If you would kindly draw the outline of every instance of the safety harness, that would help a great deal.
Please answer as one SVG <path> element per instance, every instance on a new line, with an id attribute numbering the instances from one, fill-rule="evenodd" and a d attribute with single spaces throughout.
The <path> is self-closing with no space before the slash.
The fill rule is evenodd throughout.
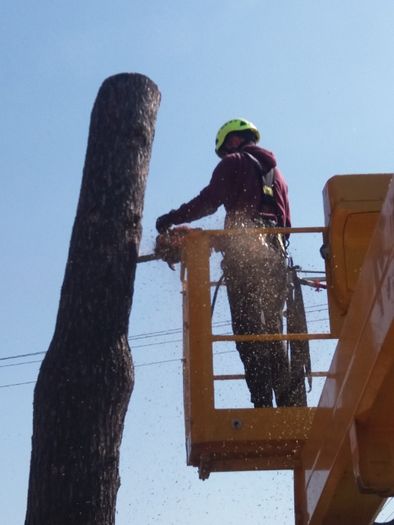
<path id="1" fill-rule="evenodd" d="M 266 172 L 258 159 L 253 155 L 246 151 L 242 151 L 249 159 L 253 161 L 255 167 L 261 180 L 262 190 L 261 199 L 262 197 L 262 204 L 268 204 L 277 210 L 277 205 L 274 194 L 275 167 L 270 170 L 271 171 Z M 286 242 L 285 237 L 281 234 L 277 234 L 269 237 L 275 238 L 274 244 L 278 244 L 284 255 L 286 256 Z M 257 226 L 276 226 L 277 224 L 273 221 L 267 220 L 263 218 L 257 217 L 253 219 Z"/>
<path id="2" fill-rule="evenodd" d="M 270 171 L 266 172 L 258 159 L 253 155 L 246 151 L 242 151 L 246 156 L 253 161 L 256 168 L 257 168 L 262 181 L 262 200 L 264 204 L 266 202 L 272 204 L 276 207 L 276 201 L 275 201 L 273 188 L 274 186 L 274 180 L 275 170 L 273 167 Z"/>

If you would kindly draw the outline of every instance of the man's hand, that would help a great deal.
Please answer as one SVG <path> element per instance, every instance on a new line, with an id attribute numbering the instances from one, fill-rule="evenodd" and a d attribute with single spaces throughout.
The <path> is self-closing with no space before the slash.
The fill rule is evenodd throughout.
<path id="1" fill-rule="evenodd" d="M 161 234 L 166 232 L 173 224 L 172 220 L 170 218 L 170 214 L 164 214 L 157 219 L 156 223 L 156 227 L 157 231 Z"/>

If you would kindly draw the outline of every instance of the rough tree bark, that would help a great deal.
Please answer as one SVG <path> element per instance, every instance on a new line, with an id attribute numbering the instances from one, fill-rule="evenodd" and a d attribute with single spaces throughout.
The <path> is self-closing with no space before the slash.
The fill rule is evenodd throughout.
<path id="1" fill-rule="evenodd" d="M 157 86 L 147 77 L 136 74 L 120 74 L 107 79 L 100 88 L 93 108 L 80 197 L 72 235 L 54 335 L 40 370 L 35 390 L 32 447 L 26 525 L 109 525 L 114 523 L 116 499 L 119 484 L 119 452 L 126 410 L 134 382 L 133 366 L 128 341 L 128 325 L 140 236 L 144 193 L 160 95 Z"/>

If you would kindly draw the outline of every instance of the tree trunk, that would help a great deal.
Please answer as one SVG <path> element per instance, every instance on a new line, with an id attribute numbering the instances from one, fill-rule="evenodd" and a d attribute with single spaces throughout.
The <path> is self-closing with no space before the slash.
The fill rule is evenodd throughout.
<path id="1" fill-rule="evenodd" d="M 144 193 L 160 95 L 157 87 L 149 78 L 136 74 L 121 74 L 108 78 L 101 87 L 93 108 L 80 197 L 72 235 L 54 335 L 40 370 L 35 390 L 32 447 L 26 525 L 109 525 L 114 523 L 117 492 L 120 484 L 118 465 L 124 419 L 134 382 L 133 366 L 128 341 L 128 325 L 140 236 Z"/>

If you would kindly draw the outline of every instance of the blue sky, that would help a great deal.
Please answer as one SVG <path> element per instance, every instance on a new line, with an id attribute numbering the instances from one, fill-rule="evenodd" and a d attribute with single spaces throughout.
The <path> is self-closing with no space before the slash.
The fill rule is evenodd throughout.
<path id="1" fill-rule="evenodd" d="M 149 252 L 154 243 L 156 217 L 194 196 L 208 181 L 217 161 L 213 150 L 215 133 L 223 122 L 239 115 L 254 121 L 261 131 L 263 146 L 274 151 L 288 183 L 294 226 L 322 225 L 324 221 L 321 193 L 326 180 L 335 174 L 393 172 L 393 168 L 394 2 L 390 0 L 250 0 L 221 2 L 176 0 L 135 2 L 123 0 L 39 1 L 3 0 L 0 7 L 1 192 L 0 357 L 45 351 L 51 340 L 82 174 L 91 107 L 103 79 L 119 72 L 139 72 L 152 78 L 162 93 L 146 195 L 141 252 Z M 122 487 L 119 492 L 117 523 L 210 525 L 214 519 L 221 523 L 292 523 L 292 478 L 287 472 L 215 474 L 207 481 L 200 482 L 194 469 L 185 466 L 180 342 L 165 344 L 163 337 L 131 341 L 136 365 L 136 384 L 126 423 L 121 460 Z M 33 385 L 0 388 L 1 448 L 0 505 L 4 523 L 15 525 L 23 522 L 29 464 Z M 179 275 L 158 262 L 139 267 L 129 336 L 181 328 Z M 0 368 L 0 385 L 35 381 L 39 362 Z M 322 268 L 316 244 L 293 244 L 296 261 L 308 268 Z M 222 226 L 222 211 L 200 224 L 215 228 Z M 21 363 L 22 359 L 0 361 L 3 365 Z M 180 340 L 180 333 L 166 335 L 167 340 Z M 140 366 L 172 359 L 169 363 Z M 151 341 L 160 344 L 142 348 Z"/>

